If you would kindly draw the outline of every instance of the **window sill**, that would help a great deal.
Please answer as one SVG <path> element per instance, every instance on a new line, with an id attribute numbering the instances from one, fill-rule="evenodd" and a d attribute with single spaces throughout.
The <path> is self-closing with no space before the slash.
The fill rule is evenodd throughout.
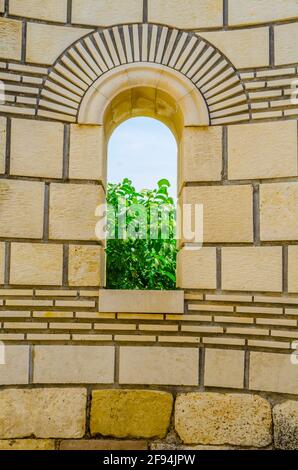
<path id="1" fill-rule="evenodd" d="M 101 289 L 99 295 L 99 312 L 112 313 L 153 313 L 184 314 L 184 291 L 179 290 L 175 291 L 159 291 L 125 290 L 107 290 Z"/>

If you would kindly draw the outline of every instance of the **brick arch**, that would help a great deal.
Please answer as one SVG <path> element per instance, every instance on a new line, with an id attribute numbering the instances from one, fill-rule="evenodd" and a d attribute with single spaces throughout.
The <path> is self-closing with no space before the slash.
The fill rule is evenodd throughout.
<path id="1" fill-rule="evenodd" d="M 78 121 L 78 116 L 81 103 L 86 94 L 101 77 L 118 67 L 135 63 L 147 63 L 156 64 L 180 74 L 196 88 L 205 101 L 210 117 L 210 125 L 217 116 L 223 118 L 228 117 L 231 123 L 234 117 L 235 122 L 248 118 L 249 108 L 247 96 L 238 72 L 228 58 L 206 40 L 194 33 L 182 31 L 164 26 L 143 24 L 122 25 L 93 32 L 82 38 L 69 47 L 57 60 L 48 74 L 40 91 L 37 115 L 41 115 L 45 111 L 51 112 L 65 121 Z"/>

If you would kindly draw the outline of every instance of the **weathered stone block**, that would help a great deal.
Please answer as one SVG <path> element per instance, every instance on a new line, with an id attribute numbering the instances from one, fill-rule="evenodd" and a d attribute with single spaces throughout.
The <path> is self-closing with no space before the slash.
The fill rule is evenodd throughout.
<path id="1" fill-rule="evenodd" d="M 13 243 L 11 246 L 11 258 L 10 283 L 16 285 L 49 285 L 58 286 L 62 284 L 63 247 L 62 245 L 47 244 Z"/>
<path id="2" fill-rule="evenodd" d="M 222 243 L 227 242 L 232 243 L 249 242 L 253 242 L 253 197 L 252 186 L 248 185 L 240 186 L 223 186 L 201 187 L 187 187 L 183 189 L 181 201 L 184 204 L 191 204 L 192 212 L 192 221 L 194 221 L 195 205 L 203 205 L 204 215 L 204 222 L 203 239 L 204 243 Z"/>
<path id="3" fill-rule="evenodd" d="M 178 253 L 177 260 L 177 287 L 184 289 L 216 289 L 217 284 L 216 273 L 216 248 L 205 247 L 199 250 L 184 248 Z"/>
<path id="4" fill-rule="evenodd" d="M 77 383 L 81 384 L 86 383 L 94 383 L 105 384 L 114 382 L 114 346 L 64 346 L 52 345 L 50 346 L 35 346 L 34 353 L 34 383 L 58 384 Z"/>
<path id="5" fill-rule="evenodd" d="M 3 13 L 5 8 L 4 1 L 5 0 L 0 0 L 0 12 Z"/>
<path id="6" fill-rule="evenodd" d="M 0 57 L 6 59 L 21 60 L 22 29 L 22 22 L 1 17 L 0 20 Z"/>
<path id="7" fill-rule="evenodd" d="M 69 285 L 74 286 L 89 287 L 102 285 L 103 280 L 104 262 L 104 252 L 103 248 L 96 246 L 74 245 L 69 246 Z"/>
<path id="8" fill-rule="evenodd" d="M 279 405 L 276 405 L 273 409 L 274 431 L 274 444 L 277 449 L 286 450 L 298 450 L 298 402 L 294 401 L 287 401 Z"/>
<path id="9" fill-rule="evenodd" d="M 164 385 L 183 385 L 196 386 L 198 383 L 198 349 L 194 348 L 156 347 L 133 347 L 125 346 L 120 348 L 120 367 L 119 380 L 121 384 Z"/>
<path id="10" fill-rule="evenodd" d="M 282 247 L 248 247 L 230 248 L 222 248 L 222 288 L 225 290 L 250 291 L 261 291 L 280 292 L 282 289 Z"/>
<path id="11" fill-rule="evenodd" d="M 43 0 L 42 2 L 39 0 L 11 0 L 9 6 L 9 13 L 13 15 L 26 17 L 33 18 L 50 21 L 63 22 L 67 22 L 67 0 Z"/>
<path id="12" fill-rule="evenodd" d="M 63 156 L 63 139 L 64 129 L 62 124 L 57 123 L 18 119 L 12 119 L 12 126 L 10 173 L 13 175 L 39 177 L 62 178 Z"/>
<path id="13" fill-rule="evenodd" d="M 104 201 L 104 193 L 102 187 L 92 184 L 51 184 L 50 195 L 50 215 L 49 230 L 51 239 L 76 240 L 96 240 L 95 229 L 97 221 L 95 215 L 95 211 L 98 205 Z"/>
<path id="14" fill-rule="evenodd" d="M 275 46 L 275 65 L 279 65 L 295 63 L 298 61 L 298 52 L 296 47 L 298 40 L 298 22 L 294 23 L 277 26 L 274 28 Z M 297 4 L 296 6 L 296 13 L 297 11 Z"/>
<path id="15" fill-rule="evenodd" d="M 222 162 L 222 127 L 186 127 L 183 132 L 182 147 L 181 166 L 182 164 L 180 185 L 186 182 L 215 181 L 221 180 Z"/>
<path id="16" fill-rule="evenodd" d="M 110 440 L 102 439 L 98 440 L 90 439 L 88 440 L 66 440 L 61 442 L 59 450 L 64 451 L 102 451 L 106 450 L 137 451 L 143 451 L 148 449 L 147 441 L 139 440 Z"/>
<path id="17" fill-rule="evenodd" d="M 5 245 L 4 243 L 0 243 L 0 284 L 4 284 L 5 272 Z"/>
<path id="18" fill-rule="evenodd" d="M 253 447 L 263 447 L 269 445 L 272 439 L 271 432 L 272 421 L 270 404 L 265 400 L 260 397 L 252 395 L 236 395 L 209 393 L 190 393 L 178 395 L 175 407 L 175 428 L 179 436 L 185 444 L 221 445 L 226 444 Z"/>
<path id="19" fill-rule="evenodd" d="M 29 380 L 29 346 L 14 345 L 10 345 L 1 343 L 0 346 L 0 385 L 15 385 L 28 384 Z"/>
<path id="20" fill-rule="evenodd" d="M 73 179 L 100 180 L 105 182 L 106 178 L 106 157 L 104 147 L 104 132 L 102 126 L 72 125 L 71 127 L 70 140 L 69 165 L 69 177 Z"/>
<path id="21" fill-rule="evenodd" d="M 223 18 L 223 6 L 221 0 L 210 0 L 207 2 L 203 0 L 186 0 L 182 3 L 178 0 L 169 0 L 166 2 L 161 2 L 158 0 L 149 0 L 148 4 L 149 10 L 148 8 L 149 21 L 152 22 L 174 26 L 178 28 L 194 29 L 201 28 L 222 26 Z"/>
<path id="22" fill-rule="evenodd" d="M 261 240 L 263 241 L 296 240 L 298 232 L 298 206 L 297 202 L 298 198 L 298 183 L 293 183 L 279 183 L 265 184 L 260 186 L 260 220 Z"/>
<path id="23" fill-rule="evenodd" d="M 12 440 L 0 440 L 0 451 L 8 451 L 10 450 L 15 451 L 51 451 L 55 450 L 55 440 L 35 439 L 14 439 Z"/>
<path id="24" fill-rule="evenodd" d="M 208 387 L 217 387 L 241 389 L 243 388 L 244 380 L 244 352 L 236 350 L 207 349 L 205 356 L 205 366 L 204 385 Z"/>
<path id="25" fill-rule="evenodd" d="M 296 0 L 283 0 L 282 4 L 281 4 L 275 0 L 248 0 L 229 0 L 229 24 L 234 26 L 237 25 L 248 25 L 289 19 L 297 17 L 297 4 Z"/>
<path id="26" fill-rule="evenodd" d="M 246 179 L 273 178 L 293 176 L 297 176 L 297 123 L 293 121 L 283 122 L 260 123 L 249 125 L 230 126 L 228 130 L 228 167 L 229 179 Z"/>
<path id="27" fill-rule="evenodd" d="M 0 174 L 5 173 L 5 166 L 6 148 L 6 120 L 4 117 L 0 117 Z"/>
<path id="28" fill-rule="evenodd" d="M 298 293 L 298 246 L 289 246 L 288 249 L 288 287 L 289 293 Z"/>
<path id="29" fill-rule="evenodd" d="M 53 388 L 49 389 L 9 389 L 0 391 L 0 438 L 6 439 L 32 437 L 41 438 L 79 438 L 83 437 L 85 430 L 86 407 L 87 397 L 86 390 L 78 388 L 57 389 Z"/>
<path id="30" fill-rule="evenodd" d="M 140 390 L 129 391 L 127 390 L 104 390 L 100 391 L 93 391 L 92 395 L 90 424 L 92 435 L 100 434 L 104 436 L 110 436 L 118 438 L 142 438 L 165 437 L 169 427 L 173 403 L 173 398 L 171 394 L 164 392 L 160 392 Z"/>
<path id="31" fill-rule="evenodd" d="M 0 215 L 0 237 L 11 238 L 42 238 L 43 233 L 44 193 L 44 184 L 39 182 L 18 181 L 10 180 L 0 180 L 0 204 L 1 208 Z"/>
<path id="32" fill-rule="evenodd" d="M 72 23 L 92 25 L 105 26 L 137 22 L 142 22 L 143 16 L 143 0 L 121 0 L 120 4 L 118 0 L 101 1 L 95 0 L 73 0 L 72 9 Z"/>

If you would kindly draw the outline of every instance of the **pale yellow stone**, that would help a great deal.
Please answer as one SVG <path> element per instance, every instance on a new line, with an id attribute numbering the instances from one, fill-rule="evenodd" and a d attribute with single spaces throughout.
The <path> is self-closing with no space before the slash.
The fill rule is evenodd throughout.
<path id="1" fill-rule="evenodd" d="M 69 165 L 69 177 L 73 179 L 100 180 L 105 182 L 106 178 L 106 157 L 104 149 L 104 132 L 101 126 L 71 125 L 70 142 Z"/>
<path id="2" fill-rule="evenodd" d="M 230 126 L 228 130 L 228 169 L 229 179 L 259 179 L 295 176 L 298 174 L 297 161 L 297 125 L 296 121 L 286 121 L 282 122 L 260 123 L 249 125 Z"/>
<path id="3" fill-rule="evenodd" d="M 102 289 L 99 294 L 99 311 L 109 313 L 128 313 L 126 312 L 135 313 L 184 313 L 184 291 L 170 291 L 162 290 L 158 291 L 142 290 L 108 290 Z"/>
<path id="4" fill-rule="evenodd" d="M 21 60 L 22 34 L 22 22 L 1 17 L 0 20 L 0 57 L 5 59 Z"/>
<path id="5" fill-rule="evenodd" d="M 249 388 L 252 390 L 263 391 L 267 391 L 279 393 L 297 394 L 298 386 L 298 378 L 297 365 L 293 364 L 291 359 L 291 353 L 282 354 L 274 353 L 250 352 L 250 375 Z"/>
<path id="6" fill-rule="evenodd" d="M 215 181 L 219 181 L 221 178 L 222 164 L 222 127 L 186 127 L 183 132 L 181 163 L 181 178 L 180 185 L 186 182 Z"/>
<path id="7" fill-rule="evenodd" d="M 43 233 L 44 191 L 44 184 L 39 182 L 18 181 L 8 180 L 0 180 L 0 237 L 35 238 L 42 238 Z"/>
<path id="8" fill-rule="evenodd" d="M 29 346 L 10 345 L 4 344 L 0 341 L 0 385 L 15 385 L 28 384 L 29 380 Z"/>
<path id="9" fill-rule="evenodd" d="M 5 274 L 4 276 L 5 270 L 5 245 L 4 243 L 0 243 L 0 284 L 4 284 L 4 280 Z"/>
<path id="10" fill-rule="evenodd" d="M 223 53 L 224 53 L 236 68 L 243 68 L 267 66 L 269 65 L 269 28 L 262 28 L 213 32 L 203 32 L 198 34 L 206 39 Z"/>
<path id="11" fill-rule="evenodd" d="M 298 13 L 298 9 L 297 0 L 282 0 L 282 2 L 274 0 L 229 0 L 229 25 L 248 25 L 283 20 L 287 20 L 293 18 L 297 19 Z"/>
<path id="12" fill-rule="evenodd" d="M 11 156 L 10 170 L 12 175 L 40 177 L 62 178 L 63 156 L 63 139 L 64 129 L 62 124 L 57 123 L 18 119 L 12 119 Z"/>
<path id="13" fill-rule="evenodd" d="M 297 240 L 298 230 L 298 183 L 293 183 L 280 183 L 264 184 L 260 186 L 260 223 L 261 241 Z"/>
<path id="14" fill-rule="evenodd" d="M 33 439 L 15 439 L 11 440 L 0 440 L 0 451 L 8 451 L 10 450 L 15 451 L 51 451 L 55 450 L 55 440 Z"/>
<path id="15" fill-rule="evenodd" d="M 282 450 L 298 450 L 298 438 L 297 434 L 298 422 L 298 402 L 296 401 L 288 400 L 283 403 L 277 405 L 273 408 L 274 430 L 274 443 L 276 448 Z"/>
<path id="16" fill-rule="evenodd" d="M 222 445 L 226 444 L 253 447 L 265 447 L 271 443 L 271 431 L 272 421 L 270 404 L 264 399 L 260 397 L 252 395 L 205 393 L 190 393 L 178 395 L 175 407 L 175 428 L 179 436 L 185 444 Z"/>
<path id="17" fill-rule="evenodd" d="M 47 438 L 82 438 L 85 433 L 86 405 L 87 399 L 86 389 L 80 388 L 45 388 L 41 389 L 9 389 L 0 391 L 0 437 L 3 439 L 23 438 L 28 437 Z"/>
<path id="18" fill-rule="evenodd" d="M 158 347 L 133 347 L 125 346 L 120 348 L 120 365 L 119 380 L 120 384 L 160 385 L 182 385 L 197 386 L 198 382 L 198 348 L 192 348 Z"/>
<path id="19" fill-rule="evenodd" d="M 191 204 L 193 217 L 194 221 L 194 212 L 196 204 L 203 205 L 204 217 L 203 243 L 230 242 L 228 243 L 253 242 L 253 193 L 252 186 L 246 185 L 240 186 L 185 187 L 182 193 L 182 203 L 187 204 Z"/>
<path id="20" fill-rule="evenodd" d="M 143 0 L 137 0 L 117 0 L 102 1 L 94 0 L 73 0 L 72 5 L 72 21 L 73 23 L 90 25 L 105 26 L 137 22 L 141 23 L 143 18 Z"/>
<path id="21" fill-rule="evenodd" d="M 289 246 L 288 249 L 288 287 L 289 293 L 298 293 L 298 246 Z"/>
<path id="22" fill-rule="evenodd" d="M 244 352 L 235 350 L 211 349 L 207 349 L 205 355 L 205 366 L 204 385 L 208 387 L 217 387 L 241 389 L 243 388 L 244 380 Z"/>
<path id="23" fill-rule="evenodd" d="M 0 117 L 0 174 L 4 173 L 5 171 L 5 165 L 6 147 L 6 120 L 4 117 Z"/>
<path id="24" fill-rule="evenodd" d="M 182 2 L 179 0 L 169 0 L 165 2 L 161 2 L 160 0 L 149 0 L 148 5 L 148 10 L 149 22 L 170 25 L 179 28 L 192 29 L 222 26 L 223 20 L 223 5 L 221 0 L 208 0 L 207 2 L 204 0 L 185 0 Z"/>
<path id="25" fill-rule="evenodd" d="M 173 396 L 169 393 L 156 391 L 142 390 L 98 390 L 92 392 L 91 413 L 91 435 L 110 436 L 116 438 L 165 438 L 170 424 L 173 402 Z"/>
<path id="26" fill-rule="evenodd" d="M 5 7 L 4 2 L 4 0 L 0 0 L 0 11 L 1 13 L 4 12 Z"/>
<path id="27" fill-rule="evenodd" d="M 50 285 L 57 286 L 62 284 L 63 245 L 46 244 L 14 243 L 11 246 L 11 258 L 10 283 L 16 285 Z"/>
<path id="28" fill-rule="evenodd" d="M 66 22 L 67 18 L 67 0 L 11 0 L 9 6 L 9 14 L 24 17 L 34 18 L 43 20 L 61 22 Z"/>
<path id="29" fill-rule="evenodd" d="M 102 274 L 104 267 L 104 251 L 101 247 L 95 246 L 75 245 L 71 245 L 69 249 L 69 275 L 68 277 L 70 286 L 77 286 L 86 287 L 100 286 L 102 282 Z"/>
<path id="30" fill-rule="evenodd" d="M 177 287 L 184 289 L 216 289 L 217 284 L 216 275 L 216 248 L 211 248 L 205 247 L 201 249 L 190 249 L 185 247 L 178 253 L 177 260 Z"/>
<path id="31" fill-rule="evenodd" d="M 34 383 L 43 384 L 66 384 L 70 383 L 79 384 L 91 383 L 106 384 L 114 382 L 114 347 L 110 346 L 58 346 L 35 346 L 34 351 Z"/>
<path id="32" fill-rule="evenodd" d="M 279 65 L 295 63 L 298 61 L 298 51 L 296 46 L 298 42 L 298 22 L 295 23 L 282 25 L 274 27 L 275 51 L 275 65 Z"/>
<path id="33" fill-rule="evenodd" d="M 49 225 L 50 237 L 52 239 L 85 240 L 96 240 L 95 230 L 96 224 L 98 220 L 95 216 L 95 210 L 104 200 L 104 195 L 102 187 L 92 184 L 51 184 L 50 195 L 50 221 Z"/>
<path id="34" fill-rule="evenodd" d="M 223 290 L 245 291 L 259 291 L 282 292 L 282 247 L 241 247 L 229 248 L 222 248 L 222 286 Z"/>
<path id="35" fill-rule="evenodd" d="M 56 59 L 61 55 L 64 50 L 81 37 L 86 35 L 90 30 L 83 29 L 79 28 L 40 24 L 36 23 L 27 23 L 27 40 L 26 59 L 28 62 L 32 62 L 44 64 L 53 64 Z"/>

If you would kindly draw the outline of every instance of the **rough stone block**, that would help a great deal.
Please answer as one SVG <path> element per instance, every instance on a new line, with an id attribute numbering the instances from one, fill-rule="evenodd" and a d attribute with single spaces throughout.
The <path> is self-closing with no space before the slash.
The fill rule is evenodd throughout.
<path id="1" fill-rule="evenodd" d="M 104 384 L 114 382 L 114 347 L 106 346 L 62 346 L 35 346 L 34 353 L 34 383 L 58 384 L 77 383 L 81 384 L 85 383 Z"/>
<path id="2" fill-rule="evenodd" d="M 22 22 L 1 17 L 0 20 L 0 57 L 5 59 L 21 60 L 22 34 Z"/>
<path id="3" fill-rule="evenodd" d="M 272 21 L 285 20 L 293 18 L 297 18 L 297 4 L 296 0 L 283 0 L 282 4 L 274 0 L 229 0 L 229 25 L 233 26 L 240 25 L 250 25 L 254 24 L 272 22 Z"/>
<path id="4" fill-rule="evenodd" d="M 67 22 L 67 0 L 10 0 L 9 9 L 9 13 L 12 15 L 33 18 L 50 21 L 59 22 Z"/>
<path id="5" fill-rule="evenodd" d="M 297 176 L 297 125 L 296 121 L 260 123 L 249 125 L 230 126 L 228 130 L 228 167 L 229 179 L 259 179 Z"/>
<path id="6" fill-rule="evenodd" d="M 173 398 L 171 394 L 163 392 L 140 390 L 102 390 L 100 391 L 93 391 L 92 395 L 90 424 L 92 436 L 98 434 L 105 436 L 109 436 L 117 438 L 152 438 L 156 437 L 165 438 L 170 424 L 173 402 Z"/>
<path id="7" fill-rule="evenodd" d="M 42 238 L 43 232 L 44 195 L 44 184 L 39 182 L 6 180 L 4 179 L 0 181 L 0 204 L 1 208 L 0 215 L 0 237 L 9 238 L 31 238 L 35 239 Z"/>
<path id="8" fill-rule="evenodd" d="M 222 287 L 224 290 L 245 291 L 259 291 L 282 292 L 282 247 L 245 247 L 229 248 L 222 248 Z"/>
<path id="9" fill-rule="evenodd" d="M 250 390 L 267 391 L 279 393 L 297 394 L 298 386 L 298 366 L 292 363 L 291 359 L 292 355 L 288 353 L 284 354 L 257 352 L 250 352 Z"/>
<path id="10" fill-rule="evenodd" d="M 5 172 L 5 166 L 6 148 L 6 120 L 4 117 L 0 117 L 0 174 L 6 173 Z"/>
<path id="11" fill-rule="evenodd" d="M 217 387 L 241 389 L 243 388 L 244 380 L 244 352 L 236 350 L 207 349 L 205 355 L 205 366 L 204 385 L 208 387 Z"/>
<path id="12" fill-rule="evenodd" d="M 253 447 L 264 447 L 270 444 L 272 439 L 271 432 L 272 421 L 270 404 L 266 400 L 254 395 L 237 395 L 209 393 L 191 393 L 178 395 L 175 407 L 175 428 L 179 436 L 185 444 L 222 445 L 226 444 Z"/>
<path id="13" fill-rule="evenodd" d="M 103 248 L 96 246 L 74 245 L 69 246 L 69 267 L 68 276 L 70 286 L 93 287 L 93 286 L 97 287 L 103 284 L 104 258 L 104 252 Z"/>
<path id="14" fill-rule="evenodd" d="M 0 342 L 0 385 L 15 385 L 28 384 L 29 380 L 29 346 L 9 345 Z"/>
<path id="15" fill-rule="evenodd" d="M 9 389 L 0 391 L 0 437 L 3 439 L 13 439 L 29 437 L 44 438 L 81 438 L 85 433 L 85 426 L 87 394 L 85 389 L 81 388 L 65 389 L 45 388 L 43 389 Z"/>
<path id="16" fill-rule="evenodd" d="M 106 156 L 104 153 L 104 132 L 102 126 L 72 125 L 71 127 L 70 140 L 69 165 L 69 177 L 72 179 L 99 180 L 105 183 L 106 177 Z"/>
<path id="17" fill-rule="evenodd" d="M 216 289 L 217 284 L 216 273 L 216 248 L 211 248 L 205 247 L 199 250 L 184 248 L 178 253 L 177 260 L 177 287 L 184 289 Z"/>
<path id="18" fill-rule="evenodd" d="M 102 26 L 108 26 L 112 25 L 139 22 L 141 23 L 143 18 L 143 0 L 121 0 L 121 3 L 117 0 L 101 1 L 95 0 L 73 0 L 72 5 L 72 23 Z"/>
<path id="19" fill-rule="evenodd" d="M 10 172 L 13 175 L 39 177 L 62 178 L 63 156 L 63 140 L 64 128 L 62 124 L 57 123 L 18 119 L 12 119 L 12 126 Z"/>
<path id="20" fill-rule="evenodd" d="M 298 401 L 287 401 L 283 403 L 278 405 L 273 408 L 274 432 L 274 443 L 276 448 L 282 450 L 298 450 Z"/>
<path id="21" fill-rule="evenodd" d="M 5 245 L 4 243 L 0 243 L 0 284 L 4 284 L 5 274 Z"/>
<path id="22" fill-rule="evenodd" d="M 119 380 L 121 384 L 166 385 L 183 385 L 196 386 L 198 383 L 198 349 L 194 348 L 156 347 L 133 347 L 125 346 L 120 348 L 120 367 Z"/>
<path id="23" fill-rule="evenodd" d="M 298 61 L 298 51 L 296 46 L 298 42 L 298 22 L 295 23 L 282 25 L 274 27 L 275 49 L 275 65 L 279 65 L 295 63 Z M 296 12 L 297 10 L 297 4 L 296 6 Z"/>
<path id="24" fill-rule="evenodd" d="M 4 0 L 0 0 L 0 12 L 3 13 L 5 9 Z"/>
<path id="25" fill-rule="evenodd" d="M 55 451 L 55 440 L 35 439 L 14 439 L 12 440 L 0 440 L 0 451 L 8 451 L 10 450 L 15 451 Z"/>
<path id="26" fill-rule="evenodd" d="M 288 287 L 289 293 L 298 293 L 298 246 L 289 246 L 288 249 Z"/>
<path id="27" fill-rule="evenodd" d="M 11 246 L 11 258 L 10 283 L 16 285 L 49 285 L 58 286 L 62 284 L 63 245 L 46 244 L 14 243 Z"/>

